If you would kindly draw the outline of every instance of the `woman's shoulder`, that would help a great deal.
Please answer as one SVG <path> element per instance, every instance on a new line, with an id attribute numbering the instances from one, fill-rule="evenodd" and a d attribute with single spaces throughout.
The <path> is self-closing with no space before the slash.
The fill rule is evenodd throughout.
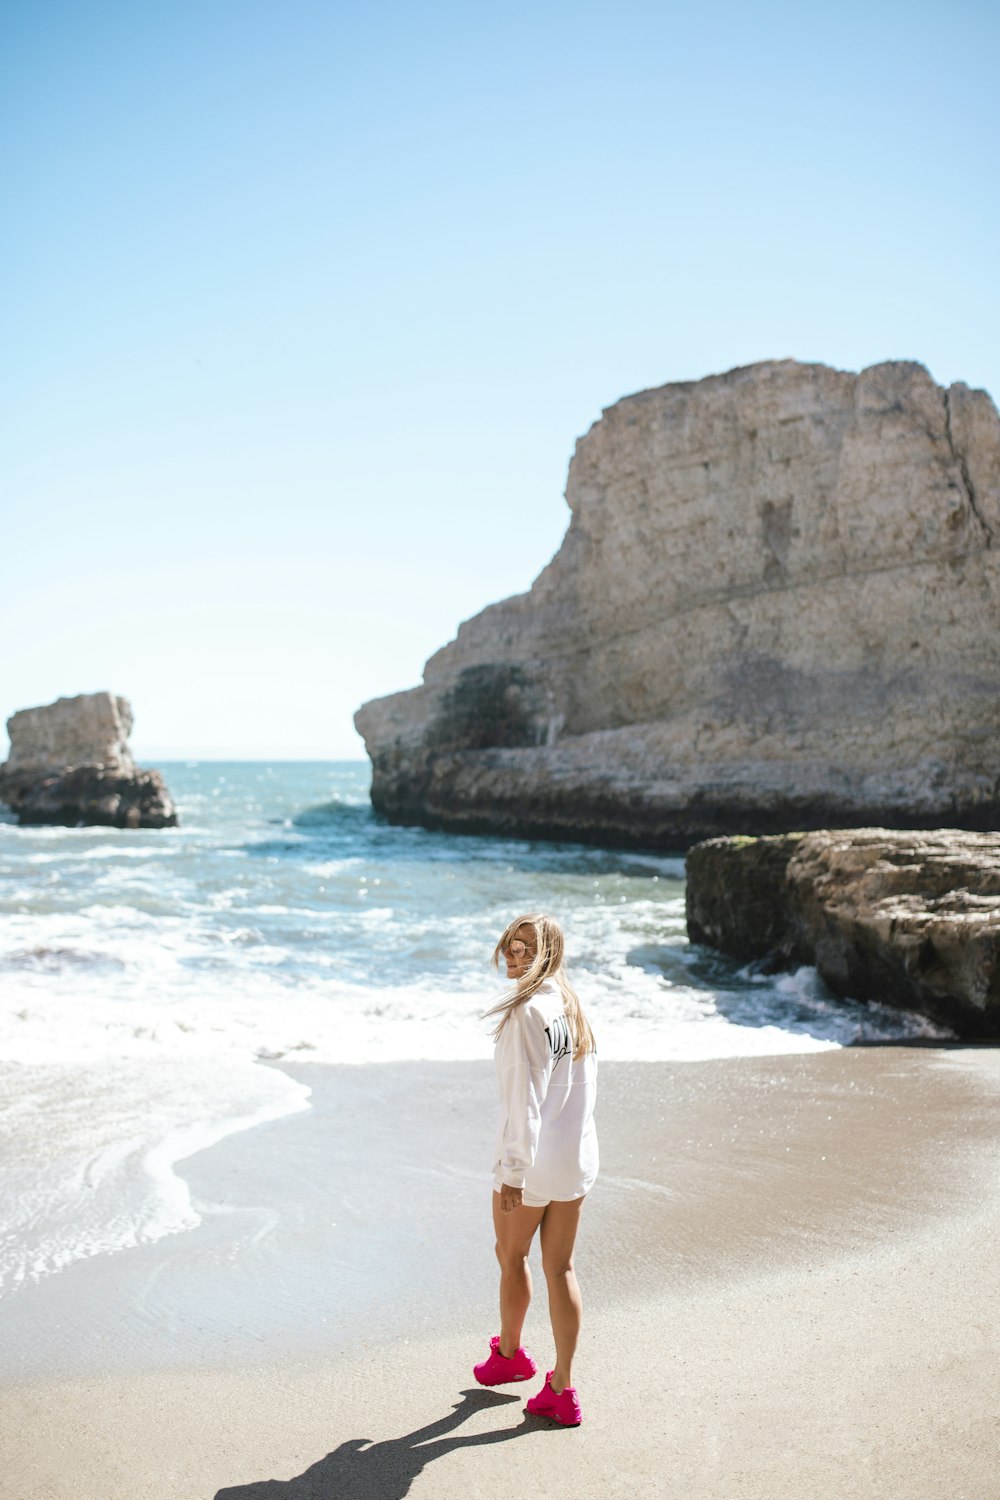
<path id="1" fill-rule="evenodd" d="M 530 1016 L 545 1023 L 555 1014 L 562 1012 L 564 1004 L 563 997 L 558 985 L 552 979 L 545 979 L 524 1003 L 523 1010 Z"/>

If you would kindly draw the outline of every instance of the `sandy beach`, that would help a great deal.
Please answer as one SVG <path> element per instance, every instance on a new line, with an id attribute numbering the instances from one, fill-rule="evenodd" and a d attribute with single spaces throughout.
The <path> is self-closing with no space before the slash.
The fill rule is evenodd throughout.
<path id="1" fill-rule="evenodd" d="M 489 1065 L 462 1063 L 286 1068 L 312 1089 L 311 1110 L 237 1134 L 179 1164 L 203 1221 L 196 1230 L 71 1266 L 0 1302 L 2 1403 L 0 1494 L 13 1500 L 248 1500 L 316 1497 L 674 1496 L 724 1500 L 849 1498 L 988 1500 L 999 1494 L 997 1402 L 1000 1052 L 987 1047 L 880 1046 L 774 1058 L 688 1063 L 605 1063 L 601 1077 L 602 1176 L 585 1209 L 577 1260 L 587 1310 L 575 1376 L 586 1420 L 572 1432 L 526 1416 L 522 1405 L 537 1383 L 482 1392 L 470 1375 L 497 1324 L 487 1176 Z M 540 1270 L 524 1340 L 544 1370 L 552 1356 Z"/>

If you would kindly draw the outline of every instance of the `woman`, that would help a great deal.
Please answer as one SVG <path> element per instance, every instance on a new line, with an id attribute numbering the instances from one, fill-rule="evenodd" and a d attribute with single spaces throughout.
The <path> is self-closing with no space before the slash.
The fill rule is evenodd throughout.
<path id="1" fill-rule="evenodd" d="M 527 1255 L 538 1226 L 556 1356 L 541 1392 L 527 1401 L 527 1409 L 568 1426 L 580 1425 L 581 1409 L 572 1380 L 572 1362 L 578 1340 L 582 1305 L 572 1257 L 582 1206 L 598 1172 L 598 1147 L 593 1115 L 598 1075 L 594 1036 L 564 971 L 564 938 L 558 923 L 548 915 L 529 915 L 510 923 L 493 952 L 493 967 L 504 957 L 508 979 L 517 981 L 513 990 L 486 1014 L 500 1017 L 494 1032 L 499 1111 L 494 1160 L 493 1216 L 500 1269 L 500 1334 L 491 1339 L 491 1354 L 473 1370 L 479 1384 L 492 1386 L 531 1378 L 538 1367 L 519 1341 L 533 1290 Z"/>

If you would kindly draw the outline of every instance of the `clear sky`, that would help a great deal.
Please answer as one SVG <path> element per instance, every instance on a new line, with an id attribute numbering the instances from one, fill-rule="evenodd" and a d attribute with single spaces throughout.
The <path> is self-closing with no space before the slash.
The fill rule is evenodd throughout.
<path id="1" fill-rule="evenodd" d="M 940 383 L 962 380 L 1000 395 L 999 8 L 990 3 L 672 4 L 341 5 L 310 0 L 7 1 L 0 10 L 0 365 L 0 628 L 3 632 L 0 713 L 106 687 L 131 698 L 139 761 L 176 756 L 360 757 L 351 713 L 364 699 L 417 684 L 425 659 L 486 603 L 527 588 L 559 545 L 569 516 L 561 495 L 574 440 L 615 400 L 638 389 L 786 355 L 852 369 L 889 358 L 919 358 Z"/>

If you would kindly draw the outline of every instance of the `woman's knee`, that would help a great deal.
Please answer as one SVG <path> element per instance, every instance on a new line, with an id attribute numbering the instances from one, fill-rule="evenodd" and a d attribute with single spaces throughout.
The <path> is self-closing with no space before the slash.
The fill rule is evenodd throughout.
<path id="1" fill-rule="evenodd" d="M 550 1253 L 547 1257 L 543 1251 L 542 1262 L 544 1275 L 548 1281 L 564 1279 L 575 1274 L 572 1255 Z"/>
<path id="2" fill-rule="evenodd" d="M 518 1247 L 503 1247 L 498 1240 L 495 1245 L 495 1252 L 499 1263 L 502 1269 L 508 1271 L 517 1271 L 522 1270 L 528 1265 L 528 1252 Z"/>

